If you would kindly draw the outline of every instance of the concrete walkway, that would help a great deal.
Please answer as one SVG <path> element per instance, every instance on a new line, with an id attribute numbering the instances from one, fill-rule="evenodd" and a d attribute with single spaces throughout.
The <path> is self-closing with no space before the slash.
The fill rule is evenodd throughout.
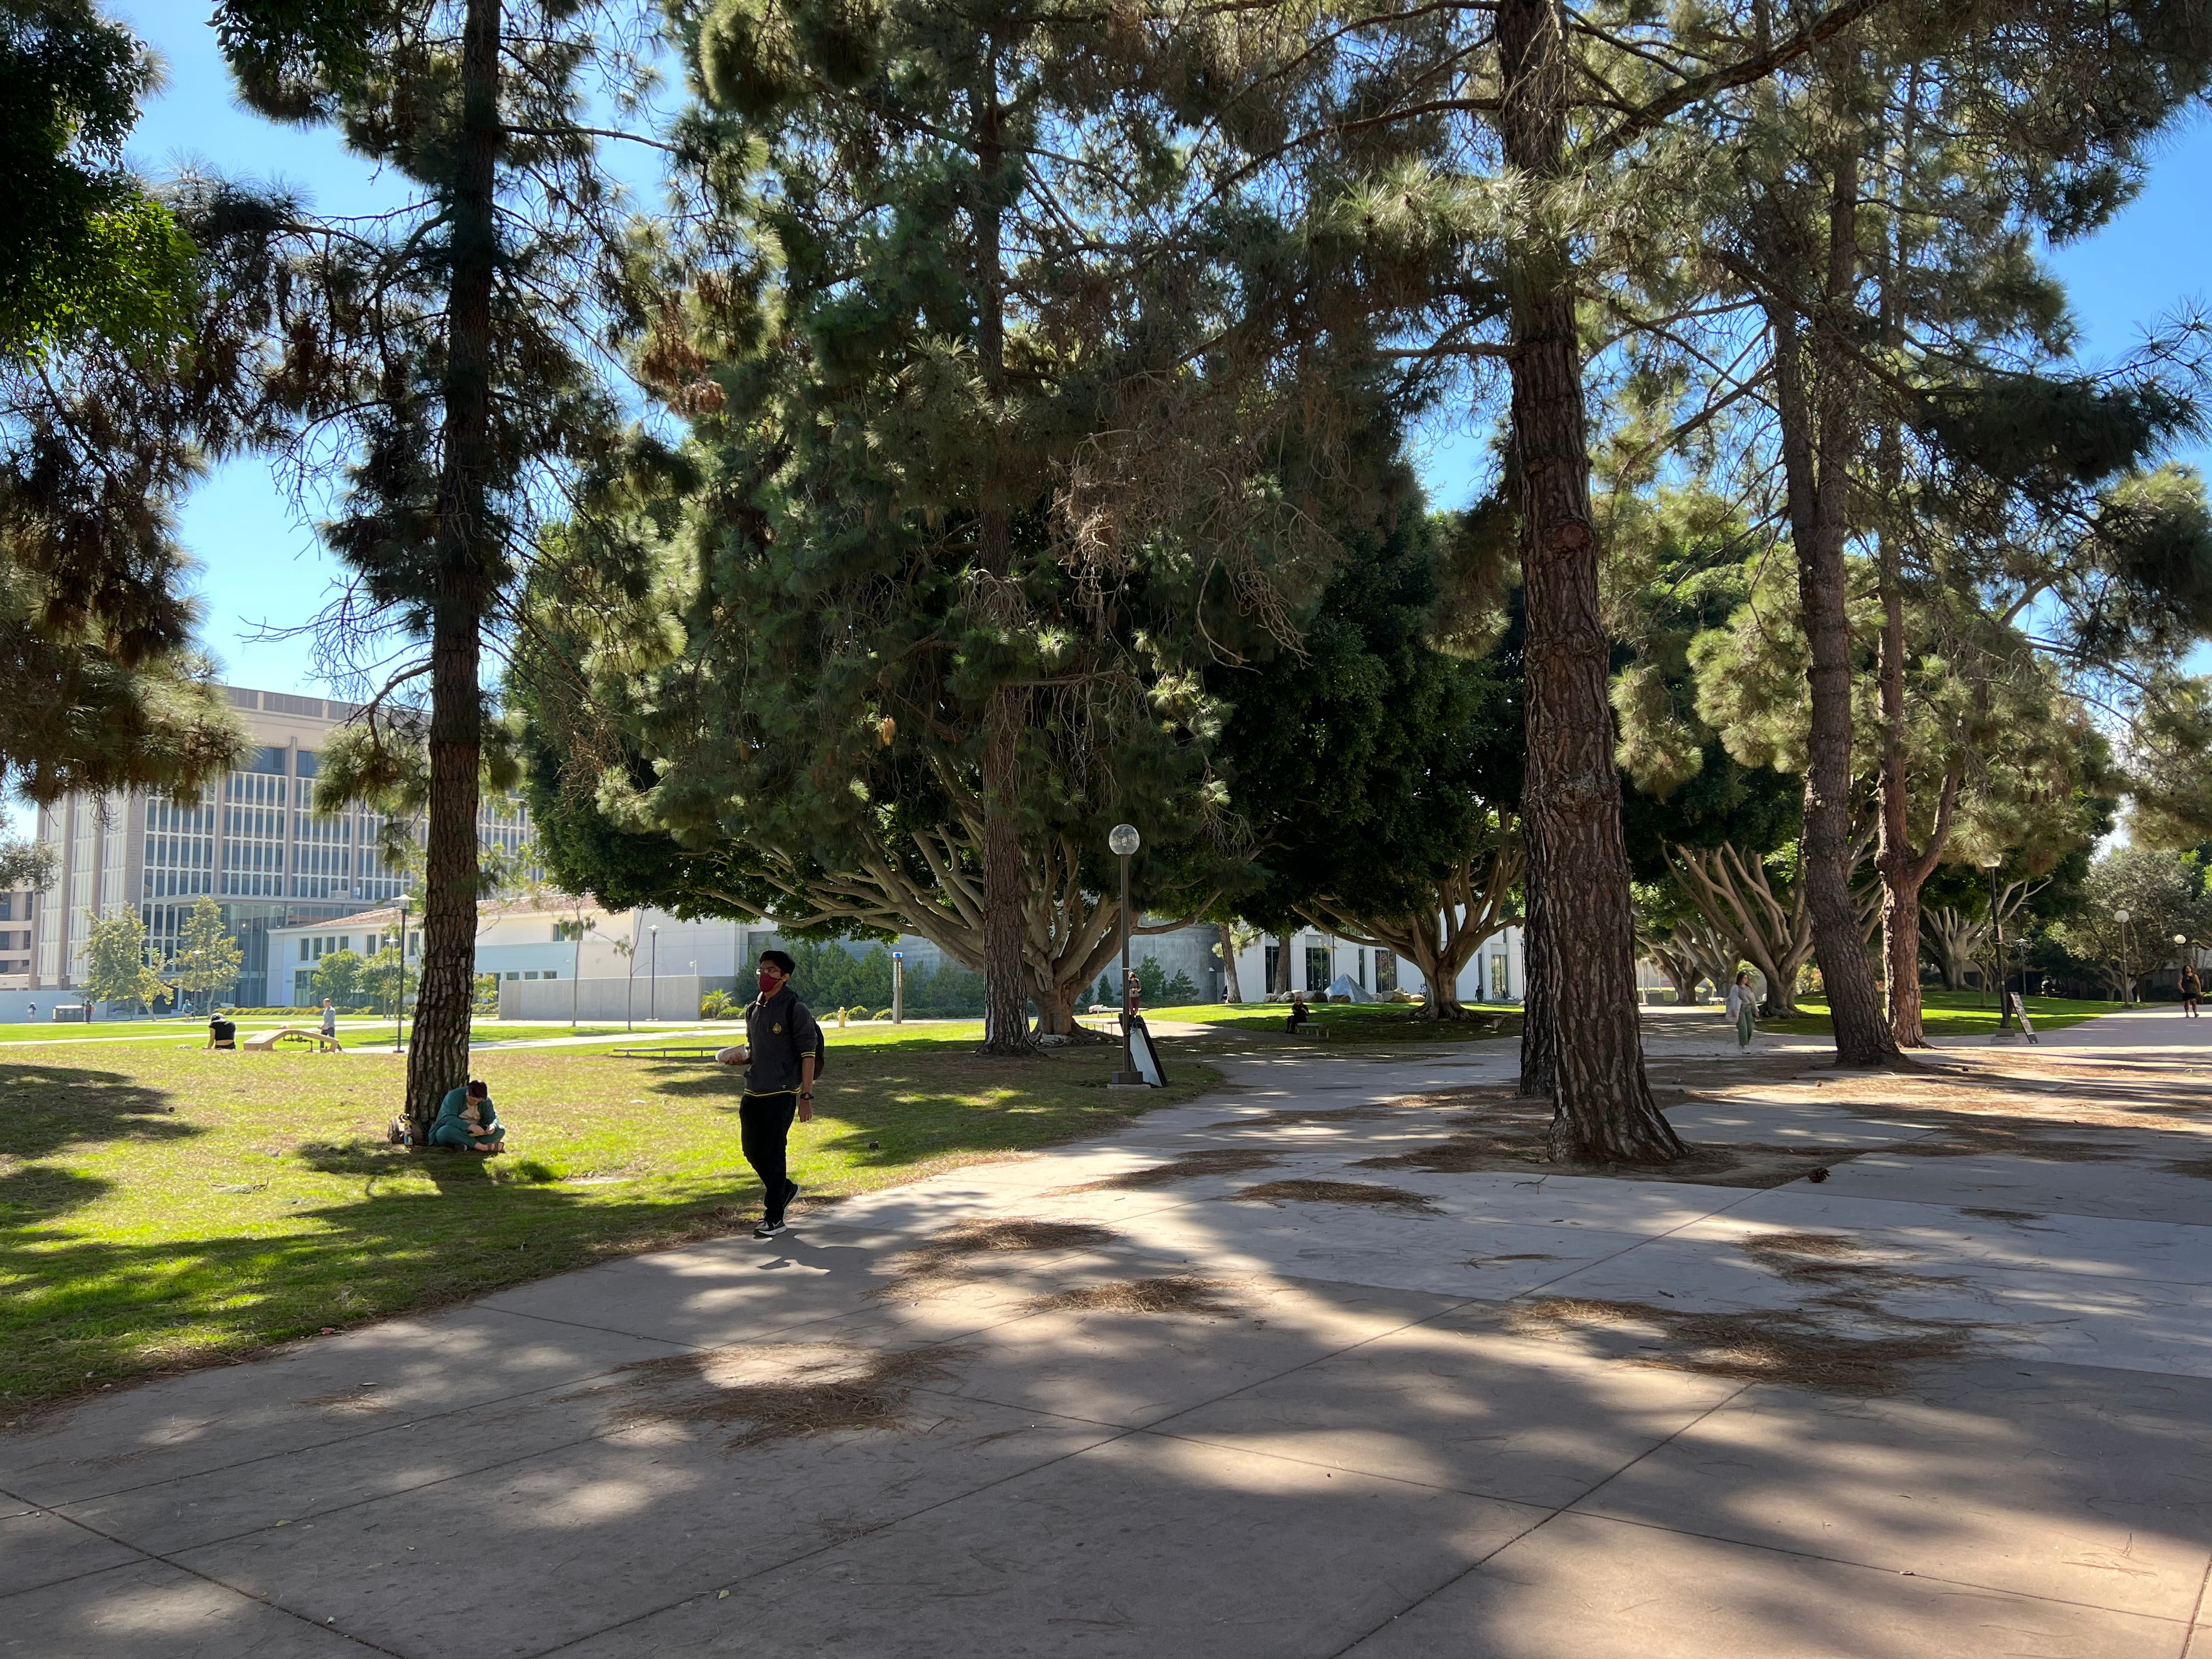
<path id="1" fill-rule="evenodd" d="M 118 1393 L 0 1443 L 0 1654 L 129 1659 L 278 1656 L 834 1656 L 888 1659 L 1053 1655 L 1497 1659 L 2212 1659 L 2203 1601 L 2212 1537 L 2212 1163 L 2204 1129 L 2066 1126 L 2064 1141 L 1948 1156 L 1951 1117 L 1830 1106 L 1772 1044 L 1735 1089 L 1694 1088 L 1669 1116 L 1692 1140 L 1866 1153 L 1773 1188 L 1383 1165 L 1450 1143 L 1454 1103 L 1377 1104 L 1510 1078 L 1510 1044 L 1480 1044 L 1432 1056 L 1255 1054 L 1224 1062 L 1231 1091 L 1150 1115 L 1121 1137 L 984 1166 L 816 1211 L 774 1243 L 736 1237 L 539 1282 L 461 1309 L 306 1344 L 284 1356 Z M 1728 1079 L 1704 1037 L 1657 1038 L 1654 1066 Z M 1839 1391 L 1811 1376 L 1833 1348 L 1882 1382 Z M 2178 1115 L 2212 1121 L 2212 1097 L 2166 1083 Z"/>

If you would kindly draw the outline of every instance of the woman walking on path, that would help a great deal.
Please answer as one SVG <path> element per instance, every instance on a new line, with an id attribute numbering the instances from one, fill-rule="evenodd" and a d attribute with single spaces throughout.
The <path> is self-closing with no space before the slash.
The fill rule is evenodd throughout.
<path id="1" fill-rule="evenodd" d="M 1740 970 L 1727 994 L 1726 1012 L 1735 1024 L 1739 1054 L 1747 1051 L 1753 1035 L 1757 999 L 1751 988 L 1749 970 Z"/>
<path id="2" fill-rule="evenodd" d="M 2199 1007 L 2202 993 L 2201 981 L 2195 965 L 2185 963 L 2180 975 L 2179 990 L 2185 1018 L 2201 1018 Z"/>

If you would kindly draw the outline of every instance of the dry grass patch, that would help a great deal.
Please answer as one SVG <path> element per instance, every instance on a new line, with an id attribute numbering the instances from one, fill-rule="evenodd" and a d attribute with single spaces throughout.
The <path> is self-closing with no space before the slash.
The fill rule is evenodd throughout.
<path id="1" fill-rule="evenodd" d="M 1681 1182 L 1741 1188 L 1777 1187 L 1869 1149 L 1780 1146 L 1759 1143 L 1692 1143 L 1689 1156 L 1666 1164 L 1635 1165 L 1554 1162 L 1547 1155 L 1551 1109 L 1494 1085 L 1410 1097 L 1403 1103 L 1428 1109 L 1476 1107 L 1445 1120 L 1458 1133 L 1403 1152 L 1357 1161 L 1358 1168 L 1413 1170 L 1426 1173 L 1518 1172 L 1538 1167 L 1551 1174 L 1601 1176 L 1619 1179 Z"/>
<path id="2" fill-rule="evenodd" d="M 1233 1317 L 1240 1310 L 1218 1297 L 1225 1287 L 1221 1282 L 1191 1276 L 1167 1276 L 1107 1283 L 1036 1298 L 1027 1305 L 1035 1311 L 1087 1311 L 1146 1314 L 1191 1314 Z"/>
<path id="3" fill-rule="evenodd" d="M 1947 1125 L 1942 1136 L 1907 1141 L 1881 1149 L 1898 1155 L 1924 1158 L 1943 1158 L 2003 1154 L 2049 1162 L 2090 1162 L 2124 1161 L 2130 1153 L 2106 1143 L 2045 1133 L 2034 1124 L 1968 1122 Z"/>
<path id="4" fill-rule="evenodd" d="M 1118 1234 L 1092 1224 L 1026 1220 L 963 1222 L 948 1226 L 915 1248 L 892 1257 L 890 1264 L 896 1276 L 893 1281 L 870 1292 L 878 1297 L 929 1294 L 969 1277 L 981 1259 L 995 1255 L 1102 1248 L 1118 1242 Z"/>
<path id="5" fill-rule="evenodd" d="M 1182 1181 L 1215 1176 L 1240 1174 L 1276 1165 L 1280 1160 L 1279 1154 L 1255 1150 L 1218 1149 L 1191 1152 L 1166 1163 L 1141 1167 L 1057 1190 L 1060 1194 L 1097 1191 L 1151 1189 Z"/>
<path id="6" fill-rule="evenodd" d="M 1313 1179 L 1290 1179 L 1257 1184 L 1228 1195 L 1232 1201 L 1322 1203 L 1391 1208 L 1411 1213 L 1437 1214 L 1443 1212 L 1429 1197 L 1405 1189 L 1374 1184 Z"/>
<path id="7" fill-rule="evenodd" d="M 1596 1328 L 1639 1331 L 1656 1339 L 1650 1349 L 1633 1357 L 1632 1363 L 1703 1374 L 1840 1393 L 1875 1394 L 1890 1391 L 1903 1382 L 1909 1367 L 1934 1361 L 1958 1359 L 1971 1353 L 1976 1327 L 1893 1320 L 1904 1334 L 1885 1337 L 1842 1334 L 1802 1313 L 1785 1311 L 1717 1313 L 1669 1310 L 1633 1302 L 1548 1297 L 1516 1305 L 1508 1312 L 1509 1328 L 1522 1334 L 1546 1334 Z"/>
<path id="8" fill-rule="evenodd" d="M 904 1419 L 907 1397 L 915 1384 L 944 1376 L 957 1351 L 945 1346 L 885 1352 L 835 1343 L 807 1343 L 722 1348 L 639 1362 L 623 1368 L 623 1382 L 589 1394 L 622 1395 L 612 1413 L 618 1425 L 650 1427 L 688 1424 L 750 1425 L 726 1443 L 741 1449 L 800 1436 L 843 1430 L 879 1430 L 897 1427 Z"/>
<path id="9" fill-rule="evenodd" d="M 293 1401 L 295 1406 L 347 1415 L 371 1414 L 393 1409 L 392 1404 L 383 1397 L 378 1383 L 365 1383 Z"/>

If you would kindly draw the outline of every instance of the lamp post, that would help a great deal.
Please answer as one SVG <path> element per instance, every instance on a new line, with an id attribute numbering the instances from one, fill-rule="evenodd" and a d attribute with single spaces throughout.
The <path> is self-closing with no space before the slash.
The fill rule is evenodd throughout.
<path id="1" fill-rule="evenodd" d="M 2114 919 L 2119 928 L 2120 968 L 2122 977 L 2122 1003 L 2124 1008 L 2130 1005 L 2130 984 L 2128 969 L 2127 928 L 2131 915 L 2129 909 L 2123 908 L 2114 911 Z"/>
<path id="2" fill-rule="evenodd" d="M 657 924 L 649 928 L 651 938 L 649 950 L 649 1024 L 657 1020 L 657 939 L 659 929 Z"/>
<path id="3" fill-rule="evenodd" d="M 902 950 L 895 950 L 892 954 L 893 969 L 893 1022 L 895 1025 L 902 1024 Z"/>
<path id="4" fill-rule="evenodd" d="M 1991 917 L 1994 932 L 1994 977 L 1999 1001 L 2000 1018 L 1997 1032 L 2001 1036 L 2011 1030 L 2009 1007 L 2006 1001 L 2006 971 L 2004 968 L 2004 943 L 2001 915 L 1999 908 L 1996 872 L 2002 862 L 2002 855 L 1992 854 L 1980 860 L 1989 872 Z"/>
<path id="5" fill-rule="evenodd" d="M 1115 825 L 1109 836 L 1109 848 L 1119 859 L 1121 896 L 1120 915 L 1121 983 L 1121 1024 L 1125 1043 L 1121 1068 L 1112 1081 L 1122 1086 L 1142 1085 L 1143 1079 L 1133 1064 L 1133 1019 L 1129 1007 L 1130 940 L 1130 899 L 1129 859 L 1141 846 L 1139 833 L 1133 825 L 1123 823 Z"/>
<path id="6" fill-rule="evenodd" d="M 404 1044 L 403 1023 L 406 986 L 406 955 L 408 928 L 409 896 L 404 894 L 398 898 L 398 927 L 397 944 L 398 961 L 398 987 L 395 1002 L 395 1053 L 404 1053 Z"/>

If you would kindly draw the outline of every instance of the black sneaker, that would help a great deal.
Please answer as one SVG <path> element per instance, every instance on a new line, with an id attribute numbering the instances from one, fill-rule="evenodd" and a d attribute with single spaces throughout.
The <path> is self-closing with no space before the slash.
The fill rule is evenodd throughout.
<path id="1" fill-rule="evenodd" d="M 754 1231 L 753 1235 L 756 1238 L 767 1239 L 778 1236 L 787 1231 L 786 1223 L 781 1219 L 770 1220 L 764 1219 Z"/>
<path id="2" fill-rule="evenodd" d="M 787 1178 L 788 1189 L 786 1199 L 786 1206 L 787 1209 L 798 1200 L 803 1189 L 799 1182 Z"/>

